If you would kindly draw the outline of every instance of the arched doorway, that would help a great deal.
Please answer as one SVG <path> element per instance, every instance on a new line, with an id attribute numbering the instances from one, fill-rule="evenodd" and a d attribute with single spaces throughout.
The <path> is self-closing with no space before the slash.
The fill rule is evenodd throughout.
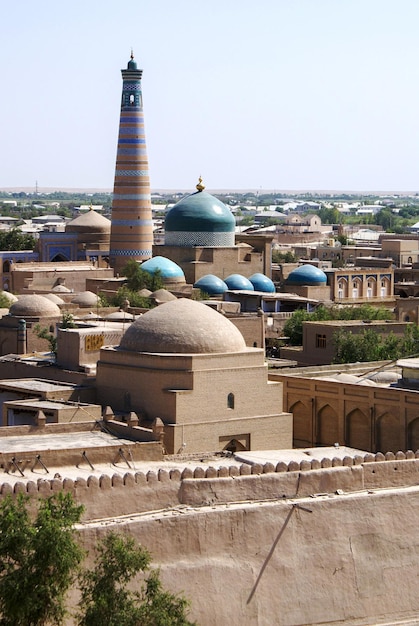
<path id="1" fill-rule="evenodd" d="M 66 262 L 70 260 L 64 256 L 64 255 L 60 253 L 58 254 L 57 254 L 52 258 L 50 262 Z"/>

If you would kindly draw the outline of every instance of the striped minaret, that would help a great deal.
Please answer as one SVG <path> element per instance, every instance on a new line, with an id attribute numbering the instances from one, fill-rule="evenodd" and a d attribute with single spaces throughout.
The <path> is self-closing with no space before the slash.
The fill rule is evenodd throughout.
<path id="1" fill-rule="evenodd" d="M 123 81 L 121 109 L 112 210 L 110 245 L 110 264 L 119 275 L 129 259 L 143 261 L 152 257 L 153 232 L 152 223 L 150 186 L 144 126 L 141 84 L 142 70 L 138 69 L 132 53 L 126 69 L 121 70 Z"/>

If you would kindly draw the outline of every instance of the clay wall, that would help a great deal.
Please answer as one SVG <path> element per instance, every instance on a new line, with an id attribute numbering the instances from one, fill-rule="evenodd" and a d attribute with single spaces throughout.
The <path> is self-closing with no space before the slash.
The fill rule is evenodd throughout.
<path id="1" fill-rule="evenodd" d="M 120 467 L 113 476 L 91 476 L 75 480 L 59 479 L 6 483 L 0 487 L 0 497 L 26 492 L 31 498 L 46 497 L 63 489 L 73 493 L 78 501 L 86 506 L 83 522 L 78 527 L 81 541 L 90 552 L 100 538 L 111 530 L 127 533 L 151 551 L 154 565 L 160 567 L 163 584 L 173 592 L 181 592 L 190 598 L 192 605 L 190 617 L 202 626 L 217 626 L 221 624 L 255 626 L 275 624 L 286 626 L 341 624 L 355 626 L 377 624 L 414 624 L 419 610 L 417 587 L 419 488 L 419 460 L 413 452 L 404 453 L 317 460 L 248 466 L 205 467 L 124 473 Z"/>
<path id="2" fill-rule="evenodd" d="M 192 248 L 176 246 L 168 246 L 154 245 L 153 250 L 153 256 L 161 255 L 177 263 L 184 271 L 186 282 L 193 285 L 198 279 L 207 274 L 213 274 L 222 279 L 234 273 L 238 273 L 246 277 L 258 272 L 264 272 L 264 256 L 262 251 L 254 252 L 251 247 L 245 248 L 240 246 L 226 247 L 196 247 Z"/>
<path id="3" fill-rule="evenodd" d="M 236 326 L 243 336 L 248 347 L 264 348 L 265 343 L 264 324 L 264 320 L 263 316 L 246 314 L 242 315 L 235 315 L 227 314 L 227 318 Z"/>
<path id="4" fill-rule="evenodd" d="M 14 293 L 23 293 L 48 292 L 60 282 L 75 292 L 86 291 L 86 280 L 94 278 L 109 279 L 113 279 L 113 270 L 105 268 L 97 268 L 92 265 L 85 262 L 67 262 L 35 264 L 15 264 L 10 274 L 11 278 L 10 290 Z"/>
<path id="5" fill-rule="evenodd" d="M 389 387 L 371 386 L 327 380 L 286 375 L 279 372 L 271 372 L 268 379 L 283 382 L 284 398 L 284 410 L 293 413 L 294 439 L 294 447 L 307 447 L 329 445 L 336 443 L 374 452 L 378 451 L 415 449 L 419 448 L 419 392 L 399 387 Z"/>
<path id="6" fill-rule="evenodd" d="M 10 458 L 3 453 L 1 460 L 3 468 L 14 478 L 14 482 L 6 478 L 0 484 L 0 497 L 10 494 L 26 493 L 31 497 L 44 497 L 60 490 L 71 491 L 77 502 L 85 506 L 84 521 L 105 517 L 114 517 L 185 505 L 196 507 L 257 501 L 274 501 L 278 499 L 316 497 L 337 492 L 354 493 L 366 490 L 415 487 L 419 482 L 419 452 L 412 451 L 392 453 L 363 454 L 353 457 L 316 459 L 308 457 L 301 462 L 297 461 L 259 464 L 224 465 L 220 467 L 199 465 L 192 467 L 151 470 L 146 472 L 134 470 L 135 462 L 156 456 L 157 443 L 142 444 L 132 447 L 131 470 L 127 466 L 126 460 L 118 456 L 118 446 L 108 450 L 88 450 L 88 458 L 94 463 L 107 462 L 112 455 L 114 459 L 115 474 L 98 476 L 91 473 L 87 461 L 82 461 L 80 450 L 68 451 L 70 464 L 77 458 L 77 464 L 80 468 L 80 477 L 74 480 L 67 478 L 53 478 L 44 473 L 41 477 L 25 467 L 23 478 L 10 465 Z M 42 452 L 42 460 L 52 465 L 56 459 L 46 457 Z"/>

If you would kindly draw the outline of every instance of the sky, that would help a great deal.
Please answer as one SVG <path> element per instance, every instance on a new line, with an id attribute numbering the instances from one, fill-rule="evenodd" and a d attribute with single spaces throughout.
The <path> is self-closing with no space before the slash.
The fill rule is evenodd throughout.
<path id="1" fill-rule="evenodd" d="M 72 0 L 66 3 L 55 0 L 0 0 L 0 188 L 81 188 L 113 190 L 122 83 L 121 74 L 133 49 L 138 66 L 143 69 L 142 83 L 146 134 L 152 190 L 193 190 L 200 174 L 209 190 L 299 191 L 304 190 L 374 191 L 419 191 L 419 0 L 145 0 Z"/>

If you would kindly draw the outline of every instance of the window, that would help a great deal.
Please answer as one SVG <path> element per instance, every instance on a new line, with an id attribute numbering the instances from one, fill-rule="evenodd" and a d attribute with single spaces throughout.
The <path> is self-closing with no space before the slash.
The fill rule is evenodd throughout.
<path id="1" fill-rule="evenodd" d="M 324 334 L 316 334 L 316 348 L 326 348 L 326 335 Z"/>
<path id="2" fill-rule="evenodd" d="M 227 407 L 230 409 L 234 409 L 234 404 L 235 400 L 234 395 L 233 393 L 229 393 L 227 397 Z"/>
<path id="3" fill-rule="evenodd" d="M 355 280 L 352 284 L 352 298 L 358 298 L 359 294 L 359 288 L 358 290 L 359 285 L 357 281 L 356 283 Z"/>

